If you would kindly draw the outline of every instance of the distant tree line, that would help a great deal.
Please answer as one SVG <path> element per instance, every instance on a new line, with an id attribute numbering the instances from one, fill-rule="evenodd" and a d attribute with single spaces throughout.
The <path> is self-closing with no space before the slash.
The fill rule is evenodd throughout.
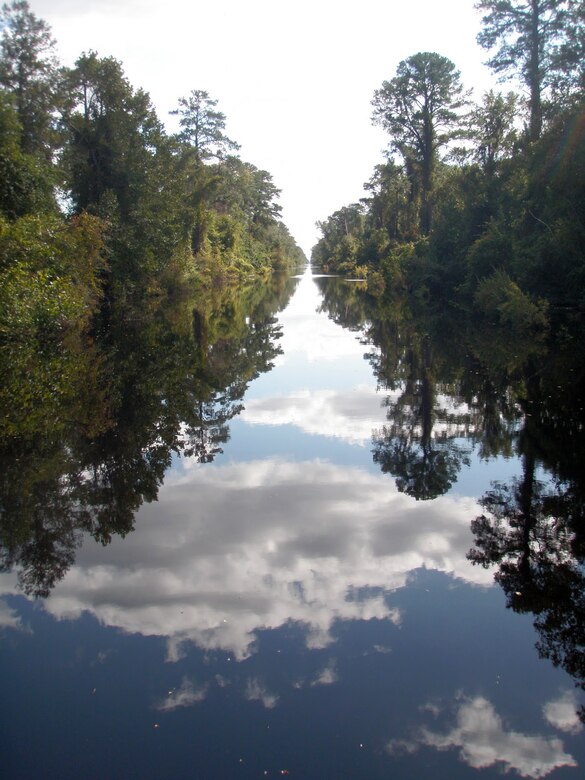
<path id="1" fill-rule="evenodd" d="M 477 40 L 489 53 L 488 65 L 503 79 L 516 79 L 520 93 L 488 91 L 478 105 L 473 103 L 453 62 L 434 52 L 419 52 L 399 63 L 395 76 L 374 92 L 372 121 L 387 130 L 390 140 L 387 155 L 365 186 L 368 195 L 359 202 L 345 206 L 319 224 L 322 236 L 312 251 L 312 263 L 336 272 L 366 277 L 371 294 L 410 294 L 414 299 L 467 306 L 505 324 L 508 319 L 543 326 L 553 310 L 583 311 L 585 307 L 585 5 L 574 0 L 483 0 L 475 5 L 482 14 L 482 28 Z"/>
<path id="2" fill-rule="evenodd" d="M 86 321 L 101 303 L 168 295 L 183 285 L 212 278 L 262 274 L 297 263 L 304 257 L 280 218 L 279 193 L 270 174 L 236 157 L 237 145 L 225 134 L 225 118 L 207 92 L 198 89 L 178 101 L 179 133 L 167 134 L 145 91 L 131 87 L 118 60 L 91 52 L 82 54 L 72 68 L 62 67 L 55 56 L 55 42 L 47 23 L 33 15 L 26 0 L 13 0 L 0 11 L 0 338 L 22 338 L 28 331 L 41 328 L 48 337 L 69 323 Z"/>

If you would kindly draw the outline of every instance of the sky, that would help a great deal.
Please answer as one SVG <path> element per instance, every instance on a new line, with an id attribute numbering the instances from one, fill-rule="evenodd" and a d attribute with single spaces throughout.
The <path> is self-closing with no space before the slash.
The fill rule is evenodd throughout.
<path id="1" fill-rule="evenodd" d="M 176 119 L 168 114 L 177 107 L 178 99 L 197 89 L 207 90 L 226 116 L 226 134 L 241 145 L 240 158 L 268 171 L 282 194 L 283 220 L 308 257 L 320 234 L 315 222 L 325 219 L 336 210 L 363 197 L 363 186 L 382 157 L 389 140 L 383 131 L 371 124 L 371 101 L 374 91 L 395 75 L 398 62 L 420 51 L 434 51 L 452 60 L 477 101 L 496 81 L 484 63 L 487 54 L 475 43 L 482 19 L 472 0 L 362 0 L 351 2 L 344 0 L 165 0 L 28 0 L 32 11 L 51 25 L 61 63 L 71 66 L 80 54 L 91 50 L 120 60 L 129 83 L 148 92 L 159 116 L 170 132 L 176 130 Z"/>

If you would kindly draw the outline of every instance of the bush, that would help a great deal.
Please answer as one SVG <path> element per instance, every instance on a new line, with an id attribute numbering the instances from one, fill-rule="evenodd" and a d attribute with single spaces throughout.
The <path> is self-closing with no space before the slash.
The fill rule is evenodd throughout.
<path id="1" fill-rule="evenodd" d="M 547 310 L 548 306 L 546 302 L 540 299 L 532 300 L 509 276 L 504 270 L 499 269 L 479 283 L 474 297 L 474 301 L 480 312 L 494 322 L 504 326 L 508 326 L 517 332 L 529 330 L 541 330 L 546 329 L 548 325 Z"/>

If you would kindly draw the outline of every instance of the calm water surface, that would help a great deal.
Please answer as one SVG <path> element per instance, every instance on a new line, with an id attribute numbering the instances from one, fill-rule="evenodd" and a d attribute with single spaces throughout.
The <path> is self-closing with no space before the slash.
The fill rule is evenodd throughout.
<path id="1" fill-rule="evenodd" d="M 221 419 L 212 454 L 184 446 L 168 465 L 156 500 L 137 503 L 133 530 L 124 537 L 115 532 L 100 545 L 86 533 L 46 599 L 24 595 L 16 564 L 0 575 L 2 694 L 0 771 L 7 779 L 246 778 L 489 778 L 498 776 L 580 778 L 585 764 L 584 730 L 576 713 L 584 698 L 567 670 L 539 656 L 533 612 L 507 608 L 506 588 L 494 583 L 494 568 L 474 565 L 467 555 L 478 543 L 471 524 L 484 511 L 478 502 L 494 482 L 525 484 L 526 456 L 484 457 L 470 409 L 444 385 L 433 396 L 433 431 L 426 437 L 424 409 L 413 421 L 407 376 L 393 385 L 380 379 L 380 350 L 350 318 L 342 303 L 323 305 L 332 286 L 356 284 L 312 276 L 309 270 L 299 278 L 293 296 L 272 327 L 273 369 L 246 378 L 246 392 L 239 406 Z M 424 382 L 417 398 L 424 406 Z"/>

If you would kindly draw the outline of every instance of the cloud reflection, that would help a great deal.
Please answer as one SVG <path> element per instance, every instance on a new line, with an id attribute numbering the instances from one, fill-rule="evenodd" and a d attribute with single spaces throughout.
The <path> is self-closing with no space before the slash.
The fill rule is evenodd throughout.
<path id="1" fill-rule="evenodd" d="M 315 390 L 302 389 L 288 394 L 248 400 L 240 418 L 250 424 L 275 426 L 293 425 L 308 434 L 337 438 L 352 444 L 363 446 L 371 444 L 373 432 L 378 432 L 387 422 L 387 406 L 396 403 L 401 395 L 401 389 L 380 393 L 375 386 L 360 385 L 354 388 L 342 390 L 325 389 Z M 436 402 L 435 411 L 438 418 L 433 427 L 433 437 L 461 437 L 472 431 L 469 421 L 469 407 L 465 404 L 455 404 L 450 397 L 439 395 Z M 421 436 L 421 426 L 414 426 L 412 433 Z"/>
<path id="2" fill-rule="evenodd" d="M 145 506 L 137 516 L 136 531 L 123 540 L 115 539 L 107 549 L 88 542 L 80 552 L 76 563 L 45 605 L 56 618 L 73 618 L 88 610 L 103 623 L 133 633 L 168 637 L 168 660 L 179 660 L 188 641 L 206 650 L 225 650 L 241 660 L 253 653 L 257 632 L 294 622 L 305 625 L 307 646 L 322 649 L 333 642 L 332 628 L 336 621 L 378 619 L 400 624 L 400 612 L 388 604 L 387 593 L 405 585 L 410 571 L 422 567 L 438 570 L 477 584 L 492 584 L 492 574 L 468 563 L 466 554 L 472 541 L 468 519 L 478 512 L 474 500 L 443 496 L 429 506 L 398 492 L 391 481 L 357 468 L 343 467 L 320 461 L 296 462 L 265 460 L 237 464 L 202 466 L 188 461 L 183 472 L 170 475 L 160 492 L 159 503 Z"/>
<path id="3" fill-rule="evenodd" d="M 332 659 L 326 667 L 322 669 L 315 679 L 310 683 L 311 687 L 323 685 L 330 685 L 335 683 L 339 680 L 336 668 L 336 663 Z"/>
<path id="4" fill-rule="evenodd" d="M 550 725 L 559 730 L 571 734 L 577 734 L 583 730 L 583 725 L 579 718 L 577 697 L 573 691 L 567 691 L 557 699 L 547 703 L 543 708 L 543 715 Z"/>
<path id="5" fill-rule="evenodd" d="M 326 314 L 316 315 L 321 303 L 321 294 L 311 276 L 309 268 L 301 278 L 291 301 L 284 312 L 280 315 L 279 320 L 284 326 L 283 336 L 280 342 L 284 355 L 276 358 L 275 365 L 281 365 L 294 353 L 301 353 L 309 363 L 322 362 L 333 362 L 345 357 L 356 356 L 363 357 L 364 347 L 360 342 L 358 334 L 349 334 L 346 329 L 332 321 Z"/>
<path id="6" fill-rule="evenodd" d="M 0 631 L 9 628 L 15 630 L 28 632 L 29 630 L 23 624 L 21 620 L 15 611 L 11 609 L 9 605 L 4 600 L 0 599 Z"/>
<path id="7" fill-rule="evenodd" d="M 558 738 L 538 735 L 529 735 L 506 729 L 502 720 L 491 703 L 482 696 L 464 698 L 458 707 L 455 727 L 444 733 L 422 728 L 416 739 L 411 741 L 391 741 L 387 747 L 390 753 L 404 752 L 409 753 L 415 752 L 420 746 L 432 747 L 439 750 L 458 749 L 461 760 L 474 769 L 484 769 L 501 763 L 504 771 L 515 770 L 520 776 L 535 779 L 545 777 L 559 767 L 574 767 L 578 765 L 571 755 L 565 752 L 562 741 Z"/>
<path id="8" fill-rule="evenodd" d="M 256 678 L 251 678 L 247 683 L 245 695 L 245 698 L 250 701 L 260 701 L 266 709 L 273 709 L 277 704 L 279 697 L 269 692 L 264 684 Z"/>
<path id="9" fill-rule="evenodd" d="M 308 434 L 338 438 L 351 444 L 363 446 L 371 443 L 372 431 L 383 425 L 386 419 L 386 411 L 383 405 L 384 397 L 379 394 L 374 386 L 361 386 L 350 390 L 317 390 L 311 391 L 304 389 L 285 395 L 247 401 L 246 407 L 241 416 L 247 423 L 263 425 L 275 425 L 292 424 Z"/>
<path id="10" fill-rule="evenodd" d="M 184 678 L 180 687 L 169 692 L 167 696 L 159 703 L 154 708 L 166 712 L 185 707 L 189 707 L 204 700 L 207 694 L 208 685 L 196 686 L 189 678 Z"/>

